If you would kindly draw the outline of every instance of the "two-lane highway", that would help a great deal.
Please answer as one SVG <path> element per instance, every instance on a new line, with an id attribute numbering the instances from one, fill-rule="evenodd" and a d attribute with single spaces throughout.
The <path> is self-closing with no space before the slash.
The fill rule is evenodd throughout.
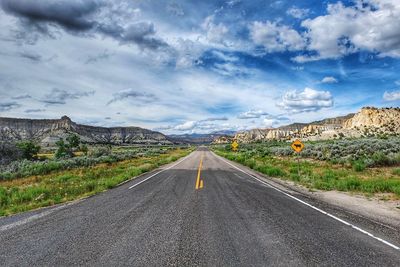
<path id="1" fill-rule="evenodd" d="M 187 157 L 160 170 L 147 174 L 106 192 L 71 205 L 0 219 L 0 265 L 11 266 L 44 266 L 77 265 L 104 266 L 124 265 L 131 266 L 248 266 L 252 265 L 311 266 L 319 265 L 336 266 L 400 266 L 400 252 L 394 244 L 360 229 L 311 206 L 294 197 L 267 185 L 242 171 L 242 170 L 204 148 L 196 151 Z"/>

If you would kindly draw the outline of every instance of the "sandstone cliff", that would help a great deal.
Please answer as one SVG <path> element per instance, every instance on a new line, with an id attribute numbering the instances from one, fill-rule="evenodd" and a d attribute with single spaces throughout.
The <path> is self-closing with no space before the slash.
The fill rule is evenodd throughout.
<path id="1" fill-rule="evenodd" d="M 367 107 L 360 110 L 355 116 L 348 120 L 344 124 L 344 128 L 349 129 L 372 128 L 378 128 L 383 131 L 389 131 L 387 132 L 397 131 L 400 127 L 400 108 L 385 108 L 379 109 L 377 108 Z"/>
<path id="2" fill-rule="evenodd" d="M 4 118 L 0 118 L 0 141 L 7 141 L 12 142 L 20 140 L 33 140 L 42 144 L 42 146 L 52 146 L 58 140 L 67 136 L 72 133 L 79 135 L 82 141 L 89 143 L 125 144 L 169 144 L 170 142 L 163 134 L 149 130 L 137 127 L 113 127 L 111 128 L 82 125 L 76 123 L 66 116 L 64 116 L 60 119 L 48 120 L 49 119 L 38 120 L 26 119 Z"/>
<path id="3" fill-rule="evenodd" d="M 255 129 L 243 132 L 237 133 L 234 138 L 240 142 L 246 143 L 251 142 L 273 140 L 292 140 L 300 137 L 303 140 L 314 140 L 312 141 L 333 139 L 343 137 L 356 137 L 387 134 L 400 134 L 400 108 L 380 108 L 366 107 L 361 109 L 358 113 L 334 118 L 330 118 L 306 124 L 302 123 L 296 123 L 289 125 L 271 129 Z M 215 140 L 214 143 L 222 143 L 229 140 Z"/>

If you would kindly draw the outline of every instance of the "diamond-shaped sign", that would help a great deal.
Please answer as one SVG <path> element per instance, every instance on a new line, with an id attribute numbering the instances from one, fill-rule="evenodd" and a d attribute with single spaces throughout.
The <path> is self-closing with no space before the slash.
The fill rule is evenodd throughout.
<path id="1" fill-rule="evenodd" d="M 292 142 L 291 146 L 292 148 L 295 152 L 299 153 L 303 150 L 304 146 L 304 144 L 299 140 L 294 140 L 296 141 Z"/>
<path id="2" fill-rule="evenodd" d="M 236 151 L 237 150 L 239 145 L 235 139 L 232 144 L 231 144 L 233 152 L 234 151 Z"/>

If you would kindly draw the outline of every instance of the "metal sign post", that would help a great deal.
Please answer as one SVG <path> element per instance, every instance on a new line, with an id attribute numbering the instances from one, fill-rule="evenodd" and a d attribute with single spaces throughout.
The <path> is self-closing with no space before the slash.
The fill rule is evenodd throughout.
<path id="1" fill-rule="evenodd" d="M 292 141 L 291 147 L 297 154 L 298 171 L 298 175 L 300 178 L 300 163 L 299 159 L 300 157 L 300 153 L 304 148 L 304 144 L 298 139 L 293 142 Z"/>

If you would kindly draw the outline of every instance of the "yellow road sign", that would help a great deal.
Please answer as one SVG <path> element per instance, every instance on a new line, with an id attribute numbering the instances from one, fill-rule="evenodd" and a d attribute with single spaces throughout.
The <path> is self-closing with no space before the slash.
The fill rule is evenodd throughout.
<path id="1" fill-rule="evenodd" d="M 293 143 L 292 141 L 291 148 L 298 153 L 300 153 L 304 148 L 304 144 L 299 140 L 295 140 Z"/>
<path id="2" fill-rule="evenodd" d="M 235 139 L 232 144 L 231 144 L 233 152 L 234 151 L 236 151 L 237 150 L 239 145 Z"/>

